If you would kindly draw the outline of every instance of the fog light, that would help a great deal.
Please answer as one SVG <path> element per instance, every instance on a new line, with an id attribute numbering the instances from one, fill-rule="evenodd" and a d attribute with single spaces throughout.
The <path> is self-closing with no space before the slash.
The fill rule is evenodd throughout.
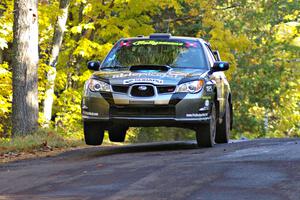
<path id="1" fill-rule="evenodd" d="M 205 100 L 205 106 L 208 107 L 209 105 L 209 100 Z"/>

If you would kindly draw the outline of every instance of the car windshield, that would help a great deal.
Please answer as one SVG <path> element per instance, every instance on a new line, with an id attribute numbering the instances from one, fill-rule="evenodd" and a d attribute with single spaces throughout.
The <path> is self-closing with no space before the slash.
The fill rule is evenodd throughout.
<path id="1" fill-rule="evenodd" d="M 117 67 L 127 67 L 139 65 L 139 66 L 146 65 L 169 66 L 173 68 L 194 68 L 207 69 L 208 67 L 203 51 L 202 47 L 198 41 L 186 40 L 153 40 L 150 39 L 146 40 L 127 40 L 121 41 L 115 45 L 115 46 L 102 64 L 102 68 Z"/>

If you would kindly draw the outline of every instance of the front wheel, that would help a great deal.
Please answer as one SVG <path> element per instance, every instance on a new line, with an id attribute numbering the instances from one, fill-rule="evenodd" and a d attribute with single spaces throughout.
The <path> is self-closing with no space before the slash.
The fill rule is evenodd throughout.
<path id="1" fill-rule="evenodd" d="M 200 147 L 213 147 L 215 143 L 216 127 L 216 110 L 215 103 L 213 103 L 211 109 L 211 113 L 210 120 L 209 124 L 206 124 L 196 128 L 196 135 L 197 145 Z"/>
<path id="2" fill-rule="evenodd" d="M 85 143 L 88 145 L 101 145 L 103 141 L 104 134 L 104 130 L 100 123 L 94 122 L 84 122 L 84 133 Z"/>

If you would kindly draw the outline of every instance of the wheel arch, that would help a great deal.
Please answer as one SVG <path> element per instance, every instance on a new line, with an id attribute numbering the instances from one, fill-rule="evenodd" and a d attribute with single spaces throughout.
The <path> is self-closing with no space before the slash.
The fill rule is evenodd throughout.
<path id="1" fill-rule="evenodd" d="M 215 102 L 216 108 L 216 114 L 217 120 L 219 118 L 220 108 L 220 104 L 218 100 L 218 90 L 216 86 L 216 84 L 214 87 L 213 100 Z"/>
<path id="2" fill-rule="evenodd" d="M 233 126 L 233 111 L 232 96 L 230 92 L 228 95 L 228 100 L 230 108 L 230 130 L 232 130 Z"/>

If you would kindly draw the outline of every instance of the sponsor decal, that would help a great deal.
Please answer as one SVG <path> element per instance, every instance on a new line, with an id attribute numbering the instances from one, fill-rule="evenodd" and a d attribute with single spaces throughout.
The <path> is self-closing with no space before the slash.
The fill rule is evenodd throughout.
<path id="1" fill-rule="evenodd" d="M 194 47 L 199 47 L 199 44 L 196 42 L 186 42 L 185 45 L 187 48 L 193 47 L 196 48 Z"/>
<path id="2" fill-rule="evenodd" d="M 100 114 L 97 113 L 85 111 L 81 112 L 85 115 L 94 116 L 98 116 Z"/>
<path id="3" fill-rule="evenodd" d="M 131 45 L 130 41 L 124 42 L 126 41 L 121 41 L 120 43 L 120 47 L 127 46 L 127 47 L 131 46 Z"/>
<path id="4" fill-rule="evenodd" d="M 212 92 L 213 90 L 213 86 L 211 85 L 207 85 L 206 88 L 207 93 L 208 92 Z"/>
<path id="5" fill-rule="evenodd" d="M 186 114 L 186 117 L 207 117 L 208 115 L 208 113 L 192 113 L 190 114 Z"/>
<path id="6" fill-rule="evenodd" d="M 199 119 L 202 121 L 210 120 L 210 117 L 205 117 L 203 118 Z"/>
<path id="7" fill-rule="evenodd" d="M 163 80 L 159 79 L 145 78 L 135 78 L 131 79 L 127 79 L 123 81 L 123 84 L 131 84 L 135 83 L 144 82 L 155 84 L 163 84 Z"/>
<path id="8" fill-rule="evenodd" d="M 138 41 L 131 43 L 135 46 L 144 45 L 154 45 L 152 46 L 161 45 L 165 45 L 178 46 L 182 46 L 185 44 L 181 42 L 166 41 L 162 41 L 148 40 L 141 40 L 143 41 Z"/>
<path id="9" fill-rule="evenodd" d="M 126 73 L 121 73 L 113 75 L 112 78 L 134 77 L 151 76 L 161 77 L 164 78 L 164 77 L 168 78 L 168 77 L 172 78 L 176 78 L 180 76 L 184 76 L 185 74 L 186 73 L 176 72 L 160 73 L 154 72 L 144 73 L 140 73 L 124 72 Z"/>

